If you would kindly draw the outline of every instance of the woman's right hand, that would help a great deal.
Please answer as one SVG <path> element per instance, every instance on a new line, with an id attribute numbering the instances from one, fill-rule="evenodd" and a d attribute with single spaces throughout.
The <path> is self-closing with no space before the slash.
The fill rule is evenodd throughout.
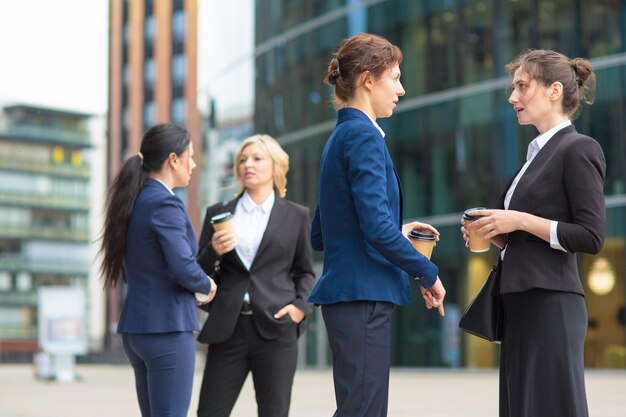
<path id="1" fill-rule="evenodd" d="M 211 288 L 209 293 L 208 294 L 196 293 L 196 303 L 198 306 L 210 303 L 214 298 L 216 294 L 217 290 L 217 285 L 211 277 L 207 275 L 207 278 L 210 282 L 210 286 Z"/>
<path id="2" fill-rule="evenodd" d="M 235 248 L 236 244 L 236 239 L 234 235 L 230 233 L 226 230 L 222 230 L 214 233 L 211 240 L 211 244 L 214 251 L 218 256 L 222 256 L 222 255 L 231 251 Z"/>
<path id="3" fill-rule="evenodd" d="M 465 245 L 468 249 L 469 247 L 469 233 L 465 226 L 465 221 L 462 217 L 460 221 L 461 225 L 461 228 L 460 228 L 462 235 L 463 238 L 465 242 Z"/>

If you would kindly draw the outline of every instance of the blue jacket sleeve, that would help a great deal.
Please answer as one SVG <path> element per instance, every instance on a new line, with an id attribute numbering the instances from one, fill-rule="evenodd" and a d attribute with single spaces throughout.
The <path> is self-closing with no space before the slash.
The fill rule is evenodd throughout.
<path id="1" fill-rule="evenodd" d="M 385 164 L 387 155 L 386 144 L 374 129 L 361 130 L 347 134 L 345 143 L 344 158 L 347 164 L 348 179 L 359 222 L 360 229 L 367 242 L 387 260 L 405 271 L 411 276 L 421 278 L 421 284 L 428 289 L 435 283 L 439 269 L 425 257 L 413 249 L 412 245 L 402 234 L 397 223 L 392 219 L 390 202 L 387 195 L 387 177 Z"/>
<path id="2" fill-rule="evenodd" d="M 197 262 L 189 240 L 188 221 L 183 204 L 175 197 L 165 199 L 154 211 L 151 220 L 152 228 L 157 236 L 168 267 L 169 276 L 179 285 L 193 292 L 199 292 L 206 293 L 210 292 L 211 286 L 207 276 Z"/>

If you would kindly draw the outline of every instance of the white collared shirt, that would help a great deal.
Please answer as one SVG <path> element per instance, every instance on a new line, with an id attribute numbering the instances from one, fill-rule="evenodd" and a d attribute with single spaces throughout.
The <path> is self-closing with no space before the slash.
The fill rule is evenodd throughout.
<path id="1" fill-rule="evenodd" d="M 535 157 L 539 152 L 558 131 L 572 124 L 570 120 L 566 120 L 557 125 L 534 139 L 528 146 L 527 155 L 527 160 L 515 178 L 505 196 L 504 206 L 507 210 L 516 187 L 522 177 Z M 557 235 L 558 221 L 551 221 L 550 226 L 550 246 L 554 249 L 566 251 L 559 242 Z"/>
<path id="2" fill-rule="evenodd" d="M 237 203 L 233 219 L 235 235 L 237 243 L 236 250 L 245 267 L 249 270 L 255 257 L 268 223 L 271 211 L 275 201 L 275 195 L 274 190 L 261 205 L 257 205 L 252 199 L 246 190 Z"/>
<path id="3" fill-rule="evenodd" d="M 377 123 L 375 120 L 365 113 L 370 120 L 373 124 L 378 130 L 381 134 L 383 138 L 385 137 L 385 133 L 382 129 Z"/>
<path id="4" fill-rule="evenodd" d="M 175 195 L 175 194 L 172 189 L 171 189 L 162 181 L 156 178 L 152 177 L 155 180 L 163 185 L 167 190 L 170 194 Z"/>

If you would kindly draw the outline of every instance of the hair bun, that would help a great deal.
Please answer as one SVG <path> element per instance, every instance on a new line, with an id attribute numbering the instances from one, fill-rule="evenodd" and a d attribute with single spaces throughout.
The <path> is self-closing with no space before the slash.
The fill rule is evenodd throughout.
<path id="1" fill-rule="evenodd" d="M 335 58 L 333 58 L 330 63 L 328 67 L 328 73 L 327 80 L 329 84 L 334 85 L 336 84 L 337 80 L 341 75 L 339 67 L 339 61 Z"/>
<path id="2" fill-rule="evenodd" d="M 590 76 L 592 72 L 592 68 L 591 63 L 587 60 L 583 58 L 574 58 L 570 61 L 575 73 L 577 81 L 579 86 L 583 86 Z"/>

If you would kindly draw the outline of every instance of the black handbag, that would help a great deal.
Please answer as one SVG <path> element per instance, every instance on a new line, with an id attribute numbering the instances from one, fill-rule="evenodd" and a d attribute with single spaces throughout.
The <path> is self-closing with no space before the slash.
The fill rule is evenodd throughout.
<path id="1" fill-rule="evenodd" d="M 487 340 L 491 342 L 499 343 L 502 341 L 503 329 L 503 317 L 504 313 L 502 307 L 499 293 L 500 283 L 500 276 L 498 267 L 494 266 L 483 286 L 462 315 L 458 326 L 464 331 L 476 336 Z"/>

